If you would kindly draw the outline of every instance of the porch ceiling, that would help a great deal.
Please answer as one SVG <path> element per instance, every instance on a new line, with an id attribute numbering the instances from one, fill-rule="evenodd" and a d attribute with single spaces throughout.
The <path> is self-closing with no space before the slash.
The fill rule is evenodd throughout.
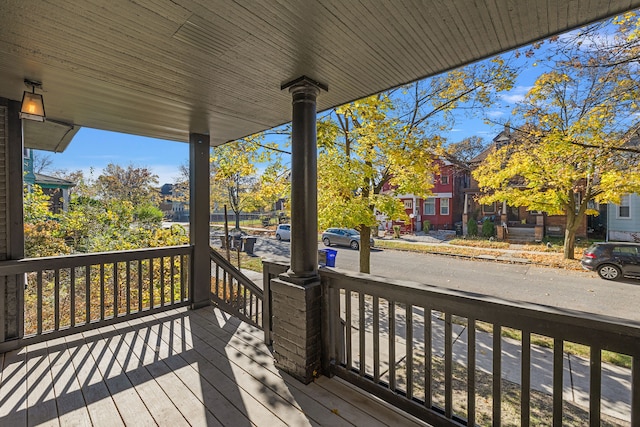
<path id="1" fill-rule="evenodd" d="M 41 0 L 3 0 L 0 4 L 0 96 L 20 101 L 25 78 L 42 81 L 47 117 L 63 123 L 172 140 L 187 141 L 189 132 L 210 133 L 212 146 L 290 121 L 292 99 L 280 85 L 303 74 L 329 85 L 329 92 L 320 96 L 317 109 L 321 110 L 422 78 L 639 6 L 640 0 L 449 0 L 344 1 L 336 0 L 282 1 L 220 0 L 72 0 L 45 2 Z M 65 142 L 51 142 L 47 132 L 33 132 L 28 147 L 64 149 Z"/>

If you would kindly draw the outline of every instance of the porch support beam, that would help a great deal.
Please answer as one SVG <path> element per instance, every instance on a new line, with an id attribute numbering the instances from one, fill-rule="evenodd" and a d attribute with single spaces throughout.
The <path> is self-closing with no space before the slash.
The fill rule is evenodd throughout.
<path id="1" fill-rule="evenodd" d="M 191 282 L 191 308 L 196 309 L 210 304 L 210 282 L 211 278 L 209 230 L 210 208 L 209 178 L 210 156 L 209 158 L 210 139 L 209 135 L 199 134 L 190 134 L 190 244 L 194 247 L 191 263 L 192 267 Z"/>
<path id="2" fill-rule="evenodd" d="M 317 239 L 318 228 L 317 213 L 317 169 L 316 98 L 321 90 L 327 90 L 326 86 L 304 76 L 284 85 L 281 89 L 288 89 L 292 96 L 291 224 L 291 262 L 289 271 L 270 281 L 274 355 L 277 366 L 304 383 L 308 383 L 320 372 L 321 352 L 321 298 L 320 279 L 318 274 Z"/>
<path id="3" fill-rule="evenodd" d="M 22 124 L 19 116 L 20 102 L 0 98 L 0 150 L 4 159 L 4 167 L 7 173 L 0 177 L 0 186 L 3 190 L 4 219 L 0 223 L 1 238 L 0 243 L 0 260 L 18 260 L 24 258 L 23 194 L 23 155 Z M 24 275 L 19 275 L 0 277 L 0 352 L 9 351 L 21 347 L 24 327 Z"/>
<path id="4" fill-rule="evenodd" d="M 316 99 L 321 89 L 327 90 L 325 86 L 304 76 L 288 84 L 283 85 L 283 89 L 288 88 L 292 96 L 292 140 L 291 175 L 291 264 L 289 276 L 293 278 L 306 279 L 318 277 L 317 238 L 318 227 L 317 214 L 317 143 L 316 120 Z"/>

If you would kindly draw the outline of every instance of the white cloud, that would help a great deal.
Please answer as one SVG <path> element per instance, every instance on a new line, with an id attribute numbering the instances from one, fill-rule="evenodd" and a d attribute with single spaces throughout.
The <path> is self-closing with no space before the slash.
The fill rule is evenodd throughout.
<path id="1" fill-rule="evenodd" d="M 504 111 L 498 110 L 492 110 L 487 112 L 486 111 L 486 115 L 491 118 L 497 118 L 505 115 L 506 114 Z"/>
<path id="2" fill-rule="evenodd" d="M 512 104 L 520 102 L 523 100 L 526 94 L 533 86 L 517 86 L 508 92 L 510 93 L 500 95 L 500 98 L 505 101 Z"/>

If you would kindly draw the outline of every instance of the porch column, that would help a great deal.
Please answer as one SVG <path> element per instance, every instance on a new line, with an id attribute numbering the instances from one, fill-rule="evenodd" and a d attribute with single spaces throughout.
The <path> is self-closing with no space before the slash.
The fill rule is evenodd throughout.
<path id="1" fill-rule="evenodd" d="M 288 276 L 301 279 L 317 278 L 318 261 L 317 256 L 318 247 L 317 236 L 318 231 L 317 212 L 317 151 L 316 118 L 316 99 L 320 89 L 326 89 L 326 87 L 305 77 L 301 77 L 283 86 L 283 89 L 288 88 L 292 96 L 292 142 L 291 175 L 291 264 Z"/>
<path id="2" fill-rule="evenodd" d="M 306 77 L 302 77 L 282 86 L 282 89 L 289 89 L 293 99 L 292 124 L 291 199 L 291 261 L 289 271 L 270 281 L 272 320 L 273 333 L 272 338 L 275 361 L 277 366 L 304 383 L 309 383 L 320 370 L 321 354 L 321 288 L 318 274 L 317 207 L 317 154 L 316 131 L 316 98 L 320 90 L 327 87 Z"/>
<path id="3" fill-rule="evenodd" d="M 210 201 L 209 169 L 210 161 L 209 151 L 210 145 L 210 135 L 198 134 L 190 134 L 190 214 L 189 218 L 190 224 L 190 244 L 194 246 L 191 262 L 191 308 L 196 309 L 210 304 L 210 283 L 211 277 L 209 235 Z"/>
<path id="4" fill-rule="evenodd" d="M 0 191 L 3 210 L 0 214 L 0 260 L 15 260 L 24 258 L 23 193 L 23 148 L 21 121 L 19 117 L 20 102 L 0 98 L 0 151 L 6 174 L 0 174 Z M 24 275 L 0 277 L 0 353 L 21 347 L 21 339 L 23 335 L 24 321 Z"/>
<path id="5" fill-rule="evenodd" d="M 468 199 L 468 193 L 464 193 L 464 201 L 462 219 L 463 236 L 466 236 L 468 233 L 467 225 L 468 221 L 468 204 L 469 206 Z"/>

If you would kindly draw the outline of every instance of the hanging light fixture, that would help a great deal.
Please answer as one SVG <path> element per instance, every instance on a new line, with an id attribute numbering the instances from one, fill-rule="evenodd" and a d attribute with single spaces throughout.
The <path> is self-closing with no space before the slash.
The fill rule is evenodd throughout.
<path id="1" fill-rule="evenodd" d="M 43 99 L 43 95 L 35 93 L 35 87 L 42 88 L 42 83 L 24 79 L 24 83 L 32 88 L 32 92 L 24 91 L 21 107 L 20 116 L 21 119 L 25 119 L 43 122 L 45 119 L 45 113 Z"/>

